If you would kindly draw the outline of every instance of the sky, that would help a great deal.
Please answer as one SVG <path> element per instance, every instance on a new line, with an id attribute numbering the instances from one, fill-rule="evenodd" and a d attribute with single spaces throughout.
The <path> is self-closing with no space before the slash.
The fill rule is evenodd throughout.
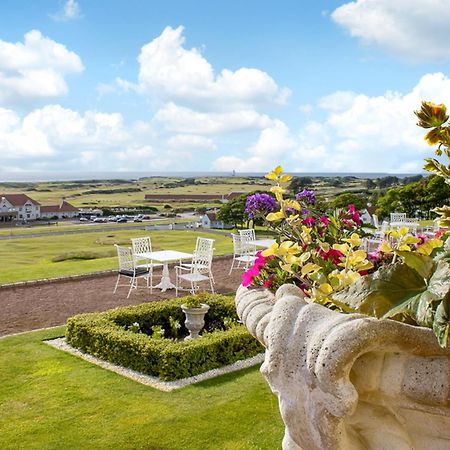
<path id="1" fill-rule="evenodd" d="M 289 172 L 363 172 L 420 173 L 425 158 L 434 152 L 423 140 L 424 130 L 417 127 L 414 112 L 424 100 L 450 105 L 450 0 L 357 0 L 353 1 L 311 0 L 231 0 L 223 1 L 199 0 L 1 0 L 0 5 L 0 173 L 42 171 L 59 173 L 67 171 L 186 171 L 263 172 L 280 164 Z"/>

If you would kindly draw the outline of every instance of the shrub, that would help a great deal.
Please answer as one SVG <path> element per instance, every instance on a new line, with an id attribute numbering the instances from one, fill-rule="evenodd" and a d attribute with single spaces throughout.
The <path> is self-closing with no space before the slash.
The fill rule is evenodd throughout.
<path id="1" fill-rule="evenodd" d="M 201 338 L 187 341 L 178 341 L 167 339 L 155 339 L 151 337 L 155 325 L 169 330 L 174 319 L 184 324 L 184 316 L 179 306 L 187 301 L 185 297 L 161 302 L 153 302 L 135 306 L 118 308 L 101 313 L 93 313 L 77 315 L 68 320 L 66 335 L 67 342 L 82 351 L 116 364 L 169 381 L 196 375 L 240 360 L 254 356 L 263 350 L 262 346 L 252 337 L 242 325 L 237 324 L 224 331 L 215 331 L 203 334 Z M 216 322 L 225 317 L 230 320 L 237 320 L 233 299 L 225 295 L 203 295 L 202 299 L 211 306 L 205 319 L 206 323 Z M 137 323 L 141 332 L 135 333 Z M 182 325 L 180 335 L 185 330 Z"/>

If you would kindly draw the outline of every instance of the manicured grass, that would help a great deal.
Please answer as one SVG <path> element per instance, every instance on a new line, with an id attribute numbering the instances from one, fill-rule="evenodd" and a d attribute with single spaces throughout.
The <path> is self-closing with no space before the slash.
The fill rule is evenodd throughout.
<path id="1" fill-rule="evenodd" d="M 4 236 L 27 235 L 41 233 L 49 233 L 71 231 L 82 231 L 99 229 L 118 228 L 123 228 L 127 229 L 131 227 L 139 228 L 143 229 L 145 226 L 149 226 L 157 224 L 198 221 L 197 217 L 186 217 L 184 218 L 165 218 L 142 222 L 134 222 L 130 221 L 125 223 L 108 222 L 104 223 L 93 223 L 75 224 L 72 222 L 60 222 L 56 225 L 39 225 L 39 223 L 30 227 L 18 227 L 14 226 L 9 228 L 0 228 L 0 236 Z"/>
<path id="2" fill-rule="evenodd" d="M 128 449 L 167 450 L 271 450 L 280 448 L 284 427 L 279 417 L 277 399 L 270 392 L 257 367 L 223 376 L 169 393 L 164 393 L 139 384 L 47 346 L 41 340 L 63 335 L 64 327 L 0 339 L 0 446 L 1 450 L 32 449 Z"/>
<path id="3" fill-rule="evenodd" d="M 52 278 L 112 269 L 117 268 L 117 258 L 114 243 L 131 246 L 130 238 L 145 236 L 151 236 L 153 250 L 177 250 L 191 253 L 194 249 L 197 236 L 215 239 L 215 255 L 232 254 L 232 241 L 226 234 L 220 235 L 214 235 L 200 232 L 196 230 L 190 231 L 161 231 L 125 230 L 105 232 L 37 237 L 22 239 L 10 239 L 0 241 L 0 252 L 2 263 L 0 267 L 0 285 L 20 281 L 47 278 Z M 82 259 L 86 253 L 94 253 L 95 259 Z"/>

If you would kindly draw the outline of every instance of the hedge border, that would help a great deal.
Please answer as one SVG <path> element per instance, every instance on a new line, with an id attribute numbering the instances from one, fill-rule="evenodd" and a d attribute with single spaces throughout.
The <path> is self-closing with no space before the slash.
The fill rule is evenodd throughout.
<path id="1" fill-rule="evenodd" d="M 168 339 L 156 340 L 144 334 L 128 331 L 124 328 L 136 322 L 146 327 L 167 324 L 170 316 L 183 323 L 185 318 L 179 306 L 186 301 L 186 297 L 163 301 L 147 303 L 135 306 L 116 308 L 105 312 L 81 314 L 67 320 L 66 342 L 84 352 L 118 365 L 132 369 L 142 373 L 158 377 L 165 382 L 193 376 L 254 356 L 264 350 L 261 344 L 252 337 L 243 325 L 237 325 L 225 331 L 216 331 L 204 334 L 201 339 L 177 342 Z M 206 294 L 202 300 L 211 305 L 208 314 L 210 320 L 226 317 L 237 318 L 233 298 L 216 294 Z"/>

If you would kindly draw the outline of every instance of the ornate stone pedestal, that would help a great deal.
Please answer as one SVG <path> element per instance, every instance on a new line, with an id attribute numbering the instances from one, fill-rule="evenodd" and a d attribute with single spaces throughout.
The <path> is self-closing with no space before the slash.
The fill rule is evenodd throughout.
<path id="1" fill-rule="evenodd" d="M 415 450 L 450 449 L 450 348 L 440 349 L 432 330 L 411 326 L 390 320 L 378 320 L 367 316 L 341 314 L 319 305 L 306 303 L 300 290 L 292 285 L 284 285 L 277 291 L 276 296 L 263 289 L 249 290 L 241 286 L 236 293 L 236 307 L 239 316 L 249 330 L 266 348 L 266 357 L 261 369 L 273 392 L 278 396 L 281 415 L 286 427 L 283 450 L 341 450 L 364 449 Z"/>

